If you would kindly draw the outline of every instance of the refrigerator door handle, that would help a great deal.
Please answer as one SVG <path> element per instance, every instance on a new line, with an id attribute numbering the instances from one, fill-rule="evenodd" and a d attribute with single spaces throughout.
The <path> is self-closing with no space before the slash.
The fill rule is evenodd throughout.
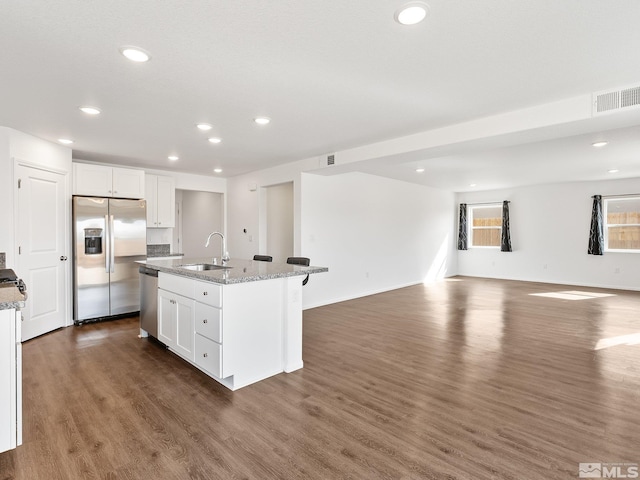
<path id="1" fill-rule="evenodd" d="M 110 239 L 110 273 L 115 273 L 115 245 L 114 222 L 114 215 L 110 215 L 109 233 Z"/>
<path id="2" fill-rule="evenodd" d="M 105 242 L 105 269 L 106 273 L 110 273 L 111 249 L 111 235 L 109 221 L 109 216 L 105 214 L 105 236 L 104 234 Z"/>

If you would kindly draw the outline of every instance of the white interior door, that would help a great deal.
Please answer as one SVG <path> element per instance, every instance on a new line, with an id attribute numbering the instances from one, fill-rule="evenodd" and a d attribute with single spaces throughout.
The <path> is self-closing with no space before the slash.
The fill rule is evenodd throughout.
<path id="1" fill-rule="evenodd" d="M 16 172 L 19 180 L 18 199 L 17 243 L 18 247 L 17 266 L 17 275 L 25 281 L 28 294 L 26 306 L 23 310 L 22 339 L 24 341 L 64 326 L 68 317 L 67 312 L 65 272 L 67 262 L 66 233 L 67 224 L 65 211 L 66 201 L 66 180 L 65 175 L 20 165 L 16 165 Z"/>

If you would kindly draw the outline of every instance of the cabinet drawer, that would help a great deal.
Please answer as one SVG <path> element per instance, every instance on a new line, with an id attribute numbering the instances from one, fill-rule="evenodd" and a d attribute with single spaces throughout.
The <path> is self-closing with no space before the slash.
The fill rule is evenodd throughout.
<path id="1" fill-rule="evenodd" d="M 189 278 L 159 272 L 158 279 L 158 288 L 168 291 L 190 298 L 194 298 L 194 280 Z"/>
<path id="2" fill-rule="evenodd" d="M 219 344 L 197 333 L 195 335 L 195 364 L 207 372 L 214 375 L 219 378 L 222 378 L 222 346 Z"/>
<path id="3" fill-rule="evenodd" d="M 195 331 L 200 334 L 218 343 L 222 343 L 222 313 L 219 308 L 210 306 L 199 302 L 195 302 Z"/>
<path id="4" fill-rule="evenodd" d="M 216 307 L 222 307 L 222 287 L 208 282 L 194 281 L 194 292 L 195 296 L 193 298 L 197 301 Z"/>

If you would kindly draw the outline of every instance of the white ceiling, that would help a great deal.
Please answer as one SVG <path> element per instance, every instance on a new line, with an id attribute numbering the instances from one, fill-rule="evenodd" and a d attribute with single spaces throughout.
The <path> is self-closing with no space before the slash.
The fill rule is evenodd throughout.
<path id="1" fill-rule="evenodd" d="M 0 11 L 0 124 L 53 141 L 63 137 L 73 138 L 73 158 L 110 163 L 213 175 L 213 167 L 221 167 L 227 177 L 278 164 L 313 157 L 618 86 L 640 83 L 640 2 L 636 0 L 482 0 L 428 0 L 431 12 L 424 23 L 406 28 L 393 21 L 394 12 L 404 1 L 284 0 L 184 1 L 170 0 L 3 0 Z M 570 137 L 516 146 L 469 149 L 444 156 L 384 164 L 374 162 L 363 171 L 462 191 L 472 182 L 490 188 L 572 179 L 612 178 L 607 169 L 620 168 L 619 176 L 638 176 L 639 129 L 629 125 L 617 132 L 576 132 Z M 119 54 L 118 47 L 134 44 L 150 52 L 153 60 L 144 64 L 132 64 Z M 587 146 L 593 137 L 606 134 L 611 144 L 598 152 Z M 103 113 L 91 118 L 78 111 L 80 105 L 97 106 Z M 257 115 L 271 116 L 272 124 L 260 128 L 251 121 Z M 215 126 L 208 136 L 195 128 L 196 122 L 207 122 Z M 428 169 L 421 178 L 413 172 L 418 164 Z M 207 143 L 207 136 L 222 137 L 220 145 Z M 166 159 L 173 153 L 181 158 L 173 164 Z"/>

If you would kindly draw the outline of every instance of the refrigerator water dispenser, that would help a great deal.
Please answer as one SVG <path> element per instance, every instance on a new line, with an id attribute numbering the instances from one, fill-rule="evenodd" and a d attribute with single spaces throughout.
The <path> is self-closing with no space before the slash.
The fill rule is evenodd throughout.
<path id="1" fill-rule="evenodd" d="M 102 237 L 103 229 L 97 228 L 84 228 L 84 253 L 87 255 L 102 254 Z"/>

